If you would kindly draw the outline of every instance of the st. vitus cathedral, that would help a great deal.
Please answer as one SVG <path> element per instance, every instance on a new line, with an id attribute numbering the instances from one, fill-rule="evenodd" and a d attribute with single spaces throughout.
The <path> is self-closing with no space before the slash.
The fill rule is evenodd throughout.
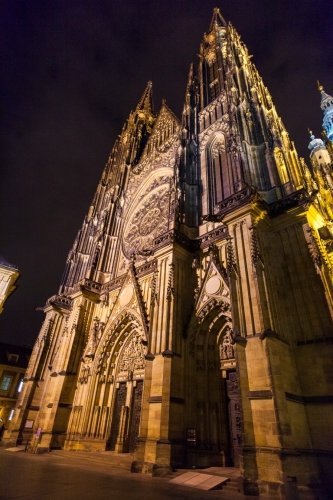
<path id="1" fill-rule="evenodd" d="M 72 450 L 110 450 L 116 453 L 134 453 L 132 471 L 162 474 L 176 466 L 240 466 L 245 492 L 281 495 L 289 478 L 306 487 L 320 484 L 332 469 L 333 423 L 332 327 L 333 209 L 333 98 L 320 87 L 324 134 L 321 140 L 311 134 L 309 166 L 299 157 L 273 104 L 272 99 L 236 30 L 215 8 L 210 27 L 201 44 L 198 65 L 190 69 L 181 121 L 164 102 L 158 113 L 154 112 L 150 81 L 118 137 L 103 172 L 93 200 L 70 251 L 60 289 L 45 305 L 45 320 L 35 344 L 10 436 L 12 443 L 31 431 L 31 449 L 37 452 L 57 448 Z"/>

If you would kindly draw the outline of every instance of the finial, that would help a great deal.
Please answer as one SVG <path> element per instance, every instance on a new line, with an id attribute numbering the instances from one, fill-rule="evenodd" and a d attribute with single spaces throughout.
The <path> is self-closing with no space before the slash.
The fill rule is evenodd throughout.
<path id="1" fill-rule="evenodd" d="M 214 27 L 226 27 L 227 25 L 226 21 L 225 20 L 221 14 L 220 9 L 217 7 L 216 6 L 213 10 L 213 14 L 210 26 L 210 30 L 211 32 Z"/>
<path id="2" fill-rule="evenodd" d="M 323 86 L 319 81 L 318 79 L 317 82 L 317 87 L 319 92 L 320 92 L 324 91 L 324 87 Z"/>
<path id="3" fill-rule="evenodd" d="M 311 139 L 314 139 L 315 137 L 311 129 L 309 128 L 308 127 L 308 132 L 310 136 Z"/>

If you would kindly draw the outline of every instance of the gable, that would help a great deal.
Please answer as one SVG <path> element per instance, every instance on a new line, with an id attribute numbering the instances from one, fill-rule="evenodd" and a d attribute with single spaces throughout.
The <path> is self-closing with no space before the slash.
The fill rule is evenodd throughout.
<path id="1" fill-rule="evenodd" d="M 167 150 L 175 139 L 175 135 L 179 133 L 180 123 L 172 111 L 168 107 L 164 101 L 163 104 L 155 122 L 153 129 L 145 148 L 143 155 L 143 157 L 148 156 L 155 152 L 163 152 Z"/>
<path id="2" fill-rule="evenodd" d="M 195 308 L 197 317 L 203 319 L 210 310 L 214 308 L 218 304 L 223 306 L 226 311 L 230 309 L 230 293 L 229 286 L 227 282 L 227 276 L 225 271 L 213 257 L 212 258 L 208 267 L 199 293 L 197 299 Z"/>

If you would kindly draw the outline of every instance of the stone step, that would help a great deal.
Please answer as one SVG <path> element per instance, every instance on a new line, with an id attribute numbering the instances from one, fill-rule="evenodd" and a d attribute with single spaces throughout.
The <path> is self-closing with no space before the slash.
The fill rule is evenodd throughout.
<path id="1" fill-rule="evenodd" d="M 175 484 L 191 487 L 198 489 L 207 491 L 220 488 L 229 480 L 227 477 L 224 477 L 215 475 L 207 474 L 195 471 L 190 471 L 181 474 L 168 482 Z"/>

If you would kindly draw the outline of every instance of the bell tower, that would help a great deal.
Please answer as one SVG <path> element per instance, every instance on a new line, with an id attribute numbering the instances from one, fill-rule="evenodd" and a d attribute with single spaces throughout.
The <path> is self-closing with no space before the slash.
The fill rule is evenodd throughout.
<path id="1" fill-rule="evenodd" d="M 294 146 L 275 108 L 271 97 L 251 59 L 248 50 L 231 24 L 227 24 L 217 8 L 214 12 L 209 30 L 204 36 L 200 49 L 198 76 L 199 87 L 198 112 L 200 146 L 199 150 L 202 176 L 202 217 L 212 217 L 229 197 L 249 186 L 253 186 L 269 204 L 302 188 L 302 183 L 299 162 Z"/>

